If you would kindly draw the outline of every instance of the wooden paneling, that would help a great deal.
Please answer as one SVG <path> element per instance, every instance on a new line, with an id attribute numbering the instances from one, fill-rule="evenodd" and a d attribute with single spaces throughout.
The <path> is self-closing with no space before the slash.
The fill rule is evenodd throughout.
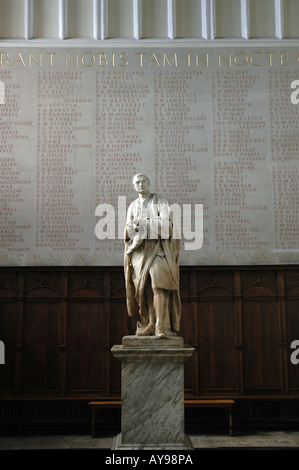
<path id="1" fill-rule="evenodd" d="M 217 272 L 198 272 L 197 279 L 198 298 L 197 305 L 197 318 L 199 345 L 199 388 L 202 394 L 235 394 L 237 390 L 236 369 L 235 330 L 236 329 L 235 318 L 234 293 L 234 281 L 233 272 L 229 271 Z"/>
<path id="2" fill-rule="evenodd" d="M 277 306 L 277 302 L 263 302 L 254 301 L 250 302 L 244 302 L 242 310 L 243 328 L 243 357 L 244 393 L 259 393 L 263 392 L 282 393 L 279 329 Z"/>
<path id="3" fill-rule="evenodd" d="M 113 345 L 120 344 L 124 335 L 134 334 L 136 321 L 127 316 L 123 267 L 78 268 L 3 268 L 0 272 L 0 339 L 5 343 L 6 363 L 0 366 L 0 397 L 12 399 L 57 399 L 80 398 L 85 399 L 120 395 L 121 371 L 120 362 L 114 358 L 110 351 Z M 299 365 L 293 365 L 290 360 L 291 350 L 290 345 L 293 340 L 299 340 L 299 270 L 297 266 L 249 267 L 193 267 L 182 267 L 180 275 L 182 307 L 181 334 L 186 342 L 195 348 L 194 355 L 185 363 L 185 391 L 188 396 L 238 397 L 244 399 L 252 397 L 299 397 Z"/>
<path id="4" fill-rule="evenodd" d="M 71 394 L 75 393 L 79 395 L 95 391 L 100 394 L 103 394 L 105 359 L 106 361 L 105 352 L 102 347 L 105 343 L 105 321 L 103 304 L 93 303 L 87 304 L 79 301 L 68 306 L 67 316 L 66 353 L 66 391 Z"/>
<path id="5" fill-rule="evenodd" d="M 234 344 L 234 332 L 235 328 L 234 317 L 234 304 L 223 301 L 215 302 L 211 301 L 199 304 L 198 309 L 199 350 L 199 387 L 203 394 L 216 393 L 236 393 L 236 354 Z"/>
<path id="6" fill-rule="evenodd" d="M 35 394 L 53 391 L 58 391 L 59 366 L 59 359 L 57 345 L 57 332 L 59 309 L 59 304 L 57 303 L 38 301 L 40 302 L 26 302 L 24 308 L 22 354 L 22 391 L 24 394 L 31 393 Z"/>
<path id="7" fill-rule="evenodd" d="M 286 340 L 284 345 L 289 357 L 293 350 L 289 350 L 289 346 L 293 340 L 299 340 L 299 288 L 298 277 L 296 273 L 290 272 L 285 277 L 285 318 Z M 290 393 L 299 393 L 299 383 L 298 376 L 299 364 L 291 364 L 289 360 L 288 375 L 287 380 Z"/>
<path id="8" fill-rule="evenodd" d="M 0 385 L 2 390 L 12 394 L 14 390 L 15 368 L 14 366 L 15 362 L 15 343 L 16 321 L 16 303 L 14 302 L 0 305 L 1 312 L 0 317 L 0 339 L 5 342 L 5 359 L 6 363 L 14 365 L 11 367 L 7 367 L 3 365 L 0 365 Z"/>

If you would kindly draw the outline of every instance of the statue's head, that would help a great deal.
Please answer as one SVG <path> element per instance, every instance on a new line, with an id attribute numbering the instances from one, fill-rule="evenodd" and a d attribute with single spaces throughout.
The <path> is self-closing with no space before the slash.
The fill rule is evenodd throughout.
<path id="1" fill-rule="evenodd" d="M 133 185 L 136 191 L 141 194 L 147 194 L 149 190 L 150 181 L 148 177 L 144 174 L 140 173 L 138 174 L 136 174 L 133 178 Z"/>

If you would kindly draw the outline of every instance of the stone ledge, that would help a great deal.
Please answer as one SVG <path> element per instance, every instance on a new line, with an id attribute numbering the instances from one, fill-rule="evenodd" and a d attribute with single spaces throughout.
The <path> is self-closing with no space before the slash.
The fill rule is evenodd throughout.
<path id="1" fill-rule="evenodd" d="M 182 347 L 163 347 L 159 348 L 156 346 L 125 348 L 121 345 L 116 345 L 111 348 L 111 351 L 116 358 L 123 362 L 134 362 L 138 363 L 145 362 L 149 363 L 156 362 L 161 362 L 165 363 L 174 362 L 184 362 L 194 353 L 194 348 L 188 346 Z"/>
<path id="2" fill-rule="evenodd" d="M 147 347 L 154 348 L 180 348 L 184 347 L 184 341 L 182 337 L 178 336 L 168 336 L 167 338 L 161 339 L 154 336 L 142 336 L 133 335 L 129 336 L 124 336 L 122 339 L 122 346 L 125 348 L 149 348 Z"/>
<path id="3" fill-rule="evenodd" d="M 177 450 L 190 451 L 195 449 L 192 443 L 190 438 L 186 435 L 183 436 L 182 442 L 170 443 L 149 444 L 127 443 L 122 443 L 122 435 L 120 432 L 113 440 L 111 450 Z"/>

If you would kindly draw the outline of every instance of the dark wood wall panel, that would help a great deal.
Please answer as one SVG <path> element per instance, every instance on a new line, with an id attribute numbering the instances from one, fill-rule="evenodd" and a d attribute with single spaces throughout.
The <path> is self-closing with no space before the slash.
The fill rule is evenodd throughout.
<path id="1" fill-rule="evenodd" d="M 267 391 L 273 393 L 282 393 L 281 368 L 279 325 L 277 302 L 263 301 L 244 301 L 242 308 L 243 351 L 243 365 L 244 389 L 245 393 L 250 393 L 254 392 L 258 393 Z"/>
<path id="2" fill-rule="evenodd" d="M 5 357 L 6 363 L 14 365 L 11 367 L 5 367 L 4 365 L 0 366 L 0 386 L 2 390 L 10 394 L 14 394 L 15 382 L 15 368 L 14 366 L 16 359 L 15 353 L 16 349 L 16 328 L 17 306 L 16 302 L 11 302 L 13 303 L 0 304 L 1 313 L 0 316 L 0 339 L 5 342 Z"/>
<path id="3" fill-rule="evenodd" d="M 66 353 L 66 389 L 68 393 L 79 393 L 77 394 L 91 393 L 96 390 L 98 394 L 103 394 L 105 356 L 105 352 L 102 347 L 105 342 L 105 320 L 103 304 L 89 302 L 87 306 L 85 302 L 80 301 L 77 303 L 73 303 L 68 306 L 67 316 Z"/>
<path id="4" fill-rule="evenodd" d="M 59 366 L 59 359 L 57 351 L 59 304 L 51 302 L 40 301 L 38 302 L 28 302 L 24 305 L 23 320 L 22 362 L 22 391 L 24 394 L 29 393 L 36 393 L 48 391 L 54 391 L 58 392 Z"/>
<path id="5" fill-rule="evenodd" d="M 120 363 L 111 353 L 112 346 L 120 343 L 124 335 L 135 334 L 136 320 L 127 316 L 123 267 L 79 268 L 4 268 L 0 270 L 0 339 L 5 343 L 6 363 L 0 366 L 0 397 L 7 399 L 57 399 L 80 398 L 85 399 L 120 395 L 121 371 Z M 298 266 L 207 267 L 182 267 L 180 275 L 182 307 L 181 333 L 186 343 L 194 347 L 195 352 L 185 365 L 185 392 L 190 396 L 201 396 L 249 398 L 299 397 L 299 365 L 290 364 L 291 342 L 299 339 L 299 270 Z"/>
<path id="6" fill-rule="evenodd" d="M 298 321 L 299 313 L 299 300 L 290 300 L 286 302 L 286 345 L 288 346 L 295 339 L 299 340 L 299 319 Z M 298 374 L 299 364 L 295 365 L 289 361 L 288 374 L 288 388 L 290 392 L 299 393 L 299 385 Z M 294 350 L 287 349 L 288 353 L 288 359 Z M 299 357 L 299 354 L 296 356 Z"/>
<path id="7" fill-rule="evenodd" d="M 215 302 L 211 301 L 198 304 L 198 324 L 199 346 L 199 386 L 201 391 L 206 394 L 213 393 L 236 393 L 236 354 L 234 341 L 235 333 L 234 304 L 225 300 Z"/>

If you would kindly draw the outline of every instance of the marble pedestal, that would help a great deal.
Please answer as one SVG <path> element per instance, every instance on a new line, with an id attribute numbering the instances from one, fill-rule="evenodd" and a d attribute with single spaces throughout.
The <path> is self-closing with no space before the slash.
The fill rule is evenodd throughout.
<path id="1" fill-rule="evenodd" d="M 128 450 L 132 449 L 139 450 L 160 449 L 189 450 L 193 449 L 190 439 L 185 435 L 184 428 L 184 362 L 193 354 L 194 348 L 184 346 L 183 337 L 169 337 L 165 339 L 161 339 L 150 336 L 145 337 L 131 336 L 124 336 L 121 345 L 115 345 L 111 350 L 114 356 L 122 362 L 122 370 L 121 397 L 122 401 L 121 414 L 121 432 L 114 440 L 112 449 L 119 450 Z"/>

